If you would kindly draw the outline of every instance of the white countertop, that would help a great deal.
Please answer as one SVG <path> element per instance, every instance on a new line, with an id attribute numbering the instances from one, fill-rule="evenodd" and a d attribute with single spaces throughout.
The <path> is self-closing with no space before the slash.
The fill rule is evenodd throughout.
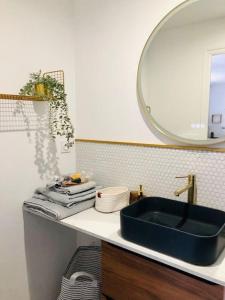
<path id="1" fill-rule="evenodd" d="M 123 248 L 165 264 L 196 276 L 218 284 L 224 286 L 225 286 L 225 249 L 221 254 L 218 259 L 213 265 L 204 267 L 193 265 L 169 256 L 163 254 L 138 245 L 134 243 L 127 241 L 121 237 L 120 230 L 120 217 L 119 212 L 108 214 L 98 212 L 93 208 L 92 208 L 67 218 L 59 222 L 64 225 L 82 232 Z"/>

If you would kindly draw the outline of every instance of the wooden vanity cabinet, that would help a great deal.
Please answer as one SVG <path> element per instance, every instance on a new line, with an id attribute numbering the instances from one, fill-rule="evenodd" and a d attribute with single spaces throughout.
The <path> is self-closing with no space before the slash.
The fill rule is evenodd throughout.
<path id="1" fill-rule="evenodd" d="M 224 300 L 224 287 L 200 279 L 179 271 L 167 266 L 131 252 L 104 242 L 102 244 L 102 271 L 103 273 L 102 300 Z"/>

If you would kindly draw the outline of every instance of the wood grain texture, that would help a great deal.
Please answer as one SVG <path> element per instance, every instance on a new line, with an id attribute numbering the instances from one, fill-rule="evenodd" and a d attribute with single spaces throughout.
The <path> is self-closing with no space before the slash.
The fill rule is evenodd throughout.
<path id="1" fill-rule="evenodd" d="M 210 283 L 174 269 L 148 259 L 104 242 L 102 243 L 102 259 L 103 281 L 103 294 L 115 300 L 223 300 L 224 288 L 218 285 Z"/>
<path id="2" fill-rule="evenodd" d="M 99 299 L 104 300 L 114 300 L 112 298 L 108 297 L 103 294 L 101 294 L 101 298 Z"/>

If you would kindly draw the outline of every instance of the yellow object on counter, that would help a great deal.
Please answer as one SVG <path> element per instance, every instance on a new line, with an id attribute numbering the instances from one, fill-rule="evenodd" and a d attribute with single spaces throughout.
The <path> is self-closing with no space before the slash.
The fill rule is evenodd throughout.
<path id="1" fill-rule="evenodd" d="M 75 173 L 71 175 L 70 174 L 71 179 L 75 180 L 81 178 L 81 174 L 79 173 Z"/>

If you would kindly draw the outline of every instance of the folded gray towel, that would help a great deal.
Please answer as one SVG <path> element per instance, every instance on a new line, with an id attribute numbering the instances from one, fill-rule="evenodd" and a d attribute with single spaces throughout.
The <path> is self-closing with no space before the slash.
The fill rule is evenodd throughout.
<path id="1" fill-rule="evenodd" d="M 95 198 L 93 198 L 89 200 L 83 201 L 76 204 L 69 208 L 61 206 L 51 202 L 39 199 L 33 197 L 33 198 L 24 202 L 24 208 L 29 211 L 46 217 L 50 219 L 57 220 L 61 220 L 65 218 L 75 214 L 92 207 L 93 205 L 94 207 Z"/>
<path id="2" fill-rule="evenodd" d="M 65 187 L 58 186 L 54 184 L 52 185 L 47 185 L 47 189 L 53 191 L 64 194 L 72 195 L 86 191 L 96 187 L 96 183 L 93 181 L 88 181 L 90 182 L 82 183 L 77 185 Z"/>
<path id="3" fill-rule="evenodd" d="M 92 188 L 86 191 L 70 195 L 68 194 L 63 193 L 59 193 L 55 191 L 52 191 L 47 188 L 37 188 L 35 192 L 34 197 L 39 199 L 48 200 L 51 202 L 67 207 L 70 207 L 77 203 L 82 201 L 91 199 L 91 198 L 95 197 L 96 192 L 96 188 Z M 40 195 L 44 196 L 45 197 L 40 197 Z"/>

